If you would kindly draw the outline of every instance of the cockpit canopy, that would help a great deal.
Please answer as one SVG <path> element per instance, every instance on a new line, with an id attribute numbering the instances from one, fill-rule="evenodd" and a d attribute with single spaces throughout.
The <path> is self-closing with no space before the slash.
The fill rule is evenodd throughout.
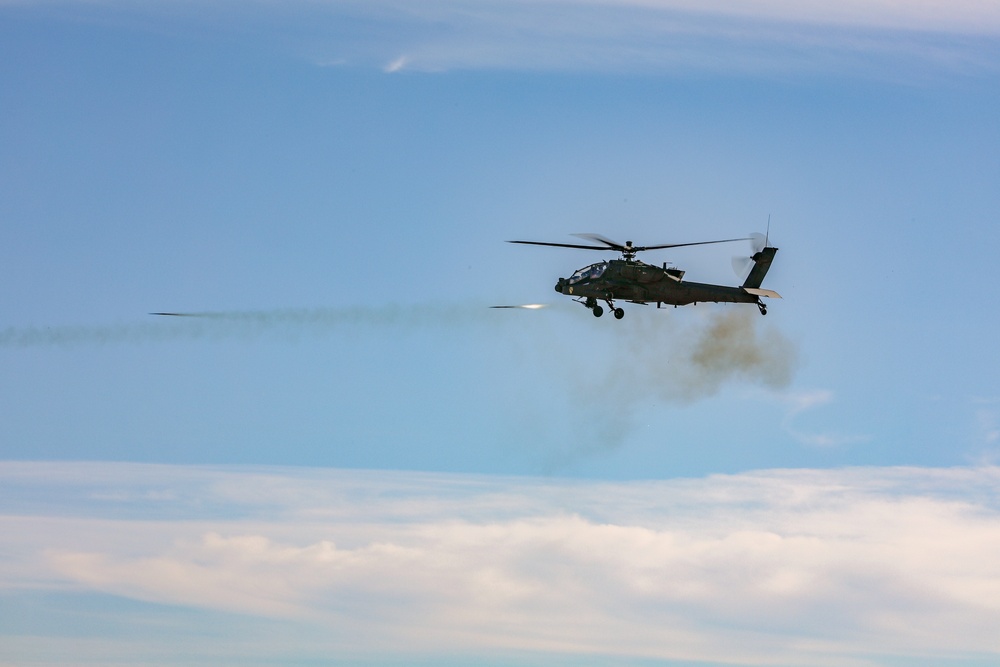
<path id="1" fill-rule="evenodd" d="M 573 285 L 585 281 L 593 280 L 602 277 L 608 266 L 608 262 L 600 262 L 581 269 L 576 271 L 567 281 L 568 285 Z"/>

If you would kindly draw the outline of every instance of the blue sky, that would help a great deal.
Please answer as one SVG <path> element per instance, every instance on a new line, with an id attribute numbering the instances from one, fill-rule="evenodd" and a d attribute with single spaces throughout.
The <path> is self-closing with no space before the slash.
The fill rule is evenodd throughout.
<path id="1" fill-rule="evenodd" d="M 750 539 L 821 540 L 859 580 L 885 580 L 884 564 L 904 547 L 920 549 L 921 522 L 944 515 L 962 517 L 951 557 L 962 563 L 999 530 L 989 483 L 1000 449 L 995 264 L 1000 206 L 1000 10 L 988 1 L 907 7 L 888 2 L 454 2 L 244 4 L 13 2 L 0 4 L 0 405 L 0 462 L 5 480 L 1 607 L 7 620 L 27 604 L 35 614 L 0 637 L 0 662 L 61 662 L 31 638 L 91 646 L 89 660 L 146 661 L 152 647 L 201 638 L 171 665 L 211 661 L 200 627 L 246 643 L 265 626 L 277 632 L 264 664 L 319 660 L 345 649 L 376 664 L 459 655 L 464 659 L 580 664 L 712 662 L 723 664 L 897 664 L 898 660 L 990 661 L 1000 648 L 976 633 L 909 646 L 893 623 L 918 623 L 887 608 L 867 626 L 809 616 L 797 624 L 772 615 L 726 636 L 745 638 L 755 653 L 712 652 L 735 617 L 701 598 L 683 651 L 649 634 L 584 643 L 580 628 L 654 608 L 659 619 L 682 615 L 688 603 L 656 586 L 645 593 L 595 591 L 572 583 L 591 567 L 612 582 L 644 570 L 641 563 L 583 558 L 602 526 L 647 530 L 651 544 L 719 539 L 721 563 L 738 562 Z M 727 238 L 764 230 L 780 251 L 764 285 L 782 294 L 763 319 L 752 307 L 706 305 L 658 311 L 633 305 L 620 323 L 556 298 L 554 281 L 600 257 L 565 249 L 511 246 L 505 240 L 569 241 L 579 231 L 648 244 Z M 135 582 L 150 562 L 176 571 L 207 561 L 202 589 L 214 591 L 229 561 L 205 555 L 227 549 L 319 556 L 327 540 L 361 562 L 353 585 L 318 570 L 319 599 L 301 603 L 301 580 L 261 593 L 257 608 L 193 594 L 181 579 L 156 591 Z M 666 555 L 650 576 L 739 589 L 735 609 L 835 602 L 863 617 L 873 602 L 821 587 L 828 567 L 785 547 L 765 551 L 761 567 L 800 588 L 759 590 L 753 571 L 736 585 L 708 566 L 693 574 Z M 997 620 L 992 602 L 968 596 L 952 574 L 917 561 L 885 598 L 902 606 L 922 576 L 937 583 L 925 613 Z M 817 537 L 802 527 L 820 519 L 796 505 L 796 521 L 771 523 L 753 508 L 776 503 L 786 482 L 821 495 L 838 487 L 846 498 Z M 435 566 L 416 558 L 419 585 L 376 583 L 400 562 L 375 559 L 381 545 L 453 559 L 462 585 L 446 601 L 435 596 Z M 647 262 L 673 261 L 693 280 L 735 284 L 729 260 L 747 249 L 736 244 L 647 254 Z M 539 638 L 535 618 L 498 602 L 467 626 L 453 622 L 469 598 L 494 586 L 518 591 L 518 605 L 560 613 L 561 625 Z M 899 535 L 874 519 L 861 551 L 838 529 L 863 515 L 872 482 L 907 518 Z M 533 552 L 546 531 L 563 536 L 566 583 L 509 565 Z M 249 499 L 272 477 L 306 495 L 216 505 L 219 472 Z M 441 527 L 460 526 L 527 549 L 495 563 Z M 336 522 L 316 523 L 286 509 L 315 506 L 338 487 L 369 489 L 343 499 Z M 428 515 L 365 514 L 366 499 L 411 484 L 402 499 Z M 332 603 L 347 585 L 359 599 L 353 630 L 329 645 L 318 640 L 347 608 Z M 684 503 L 691 524 L 670 524 L 671 501 L 658 506 L 657 486 L 693 485 Z M 729 524 L 715 498 L 721 481 L 758 479 L 728 510 L 742 518 Z M 970 560 L 980 591 L 998 585 L 993 564 Z M 483 493 L 517 497 L 517 511 L 498 514 Z M 436 632 L 426 632 L 413 609 L 443 609 Z M 489 310 L 497 303 L 547 303 L 542 311 Z M 235 591 L 262 574 L 255 564 L 232 576 Z M 150 311 L 210 312 L 200 319 L 153 318 Z M 411 656 L 402 647 L 421 631 L 430 638 Z M 147 635 L 128 623 L 138 614 L 160 630 Z M 371 637 L 385 632 L 397 643 L 383 652 Z M 292 651 L 296 636 L 315 648 L 307 655 Z M 595 497 L 617 510 L 592 513 Z M 542 501 L 570 487 L 571 499 Z"/>

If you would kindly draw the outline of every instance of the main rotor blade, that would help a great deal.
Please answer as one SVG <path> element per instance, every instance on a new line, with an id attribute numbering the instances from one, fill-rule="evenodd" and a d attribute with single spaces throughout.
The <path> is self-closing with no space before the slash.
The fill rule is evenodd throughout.
<path id="1" fill-rule="evenodd" d="M 509 243 L 520 244 L 535 245 L 544 246 L 563 247 L 581 249 L 588 249 L 606 251 L 616 249 L 602 246 L 595 246 L 571 244 L 544 242 L 522 241 L 508 241 Z"/>
<path id="2" fill-rule="evenodd" d="M 560 243 L 527 241 L 515 240 L 508 243 L 582 249 L 601 250 L 605 251 L 612 250 L 622 252 L 626 251 L 626 246 L 615 242 L 596 234 L 575 234 L 573 235 L 607 244 L 603 246 L 598 246 Z M 723 243 L 739 241 L 750 240 L 750 237 L 737 238 L 711 241 L 655 245 L 649 246 L 630 246 L 629 249 L 634 252 L 681 247 Z"/>
<path id="3" fill-rule="evenodd" d="M 663 249 L 670 248 L 691 246 L 713 244 L 750 240 L 748 236 L 740 238 L 710 241 L 673 244 L 667 244 L 648 246 L 637 246 L 633 248 L 636 252 L 648 250 Z"/>
<path id="4" fill-rule="evenodd" d="M 624 251 L 625 245 L 618 243 L 598 234 L 586 234 L 580 233 L 571 235 L 606 244 L 609 248 L 620 251 Z"/>

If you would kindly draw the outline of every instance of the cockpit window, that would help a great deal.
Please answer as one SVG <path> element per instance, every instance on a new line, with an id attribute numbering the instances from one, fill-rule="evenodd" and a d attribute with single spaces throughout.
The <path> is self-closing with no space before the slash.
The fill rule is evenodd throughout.
<path id="1" fill-rule="evenodd" d="M 584 268 L 577 271 L 567 280 L 568 284 L 572 285 L 584 281 L 596 279 L 602 276 L 607 267 L 607 262 L 601 262 Z"/>

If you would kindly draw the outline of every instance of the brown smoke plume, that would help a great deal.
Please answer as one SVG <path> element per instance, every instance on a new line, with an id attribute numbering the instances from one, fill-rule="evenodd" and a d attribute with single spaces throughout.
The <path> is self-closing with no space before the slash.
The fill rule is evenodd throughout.
<path id="1" fill-rule="evenodd" d="M 738 310 L 726 310 L 710 317 L 706 326 L 692 337 L 693 345 L 681 353 L 676 361 L 684 372 L 668 395 L 683 400 L 693 400 L 717 392 L 723 384 L 729 381 L 744 381 L 774 389 L 785 387 L 790 383 L 797 361 L 797 350 L 794 344 L 774 328 L 765 328 L 758 315 L 750 309 L 745 308 Z"/>
<path id="2" fill-rule="evenodd" d="M 728 386 L 749 385 L 774 390 L 789 386 L 798 364 L 798 347 L 775 327 L 764 322 L 754 308 L 710 307 L 708 316 L 685 324 L 679 323 L 672 308 L 669 313 L 637 311 L 622 323 L 610 347 L 586 350 L 586 358 L 579 358 L 566 378 L 581 418 L 580 431 L 570 444 L 550 451 L 544 466 L 550 472 L 559 470 L 587 455 L 619 447 L 634 427 L 635 412 L 640 408 L 681 406 L 712 397 Z M 563 358 L 556 363 L 566 369 L 568 360 Z"/>

